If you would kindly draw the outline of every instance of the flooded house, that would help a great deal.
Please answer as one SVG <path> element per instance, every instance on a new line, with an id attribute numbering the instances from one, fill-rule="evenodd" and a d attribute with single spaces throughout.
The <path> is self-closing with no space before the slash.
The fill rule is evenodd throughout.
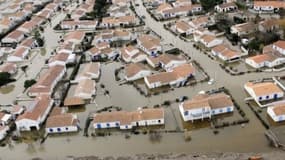
<path id="1" fill-rule="evenodd" d="M 27 59 L 28 55 L 30 51 L 30 49 L 22 46 L 18 46 L 20 47 L 17 47 L 15 51 L 14 50 L 13 54 L 8 56 L 7 61 L 8 62 L 21 62 Z"/>
<path id="2" fill-rule="evenodd" d="M 256 12 L 261 13 L 271 13 L 276 12 L 280 9 L 285 8 L 285 2 L 283 1 L 279 1 L 275 0 L 271 1 L 264 1 L 258 0 L 253 2 L 253 8 Z"/>
<path id="3" fill-rule="evenodd" d="M 12 115 L 12 119 L 15 120 L 16 120 L 16 118 L 20 115 L 24 113 L 25 109 L 25 107 L 20 105 L 14 105 L 10 111 L 10 112 Z"/>
<path id="4" fill-rule="evenodd" d="M 83 79 L 81 80 L 80 80 L 76 87 L 74 95 L 74 97 L 76 97 L 80 98 L 84 100 L 89 100 L 93 98 L 95 96 L 96 92 L 96 82 L 94 80 L 88 79 Z"/>
<path id="5" fill-rule="evenodd" d="M 85 37 L 85 32 L 81 31 L 75 31 L 71 32 L 67 33 L 68 34 L 64 36 L 64 43 L 69 43 L 80 44 L 83 40 Z"/>
<path id="6" fill-rule="evenodd" d="M 248 22 L 244 23 L 238 24 L 231 26 L 231 33 L 233 34 L 237 34 L 239 36 L 247 35 L 251 33 L 255 33 L 253 32 L 257 31 L 257 25 L 252 22 Z"/>
<path id="7" fill-rule="evenodd" d="M 137 39 L 137 43 L 138 47 L 139 48 L 149 55 L 151 56 L 155 56 L 160 52 L 162 51 L 162 47 L 160 43 L 161 43 L 160 39 L 151 35 L 142 34 L 144 35 L 140 35 Z"/>
<path id="8" fill-rule="evenodd" d="M 183 64 L 187 63 L 186 59 L 182 57 L 170 54 L 163 54 L 156 57 L 147 57 L 147 62 L 150 66 L 154 68 L 159 67 L 163 68 L 165 71 L 169 71 L 178 66 Z"/>
<path id="9" fill-rule="evenodd" d="M 274 122 L 281 122 L 285 120 L 285 104 L 283 103 L 279 104 L 277 104 L 267 108 L 267 114 L 271 117 Z"/>
<path id="10" fill-rule="evenodd" d="M 183 20 L 179 20 L 175 23 L 174 27 L 175 31 L 179 33 L 180 34 L 190 35 L 194 33 L 195 28 L 194 28 L 187 22 Z"/>
<path id="11" fill-rule="evenodd" d="M 62 21 L 60 24 L 61 29 L 66 30 L 74 30 L 78 29 L 81 30 L 79 29 L 88 30 L 95 30 L 98 24 L 98 22 L 97 21 L 83 20 L 77 21 L 79 20 L 74 20 L 76 21 Z"/>
<path id="12" fill-rule="evenodd" d="M 136 24 L 136 17 L 132 15 L 125 15 L 127 16 L 113 17 L 105 17 L 103 18 L 101 23 L 100 24 L 101 27 L 109 28 L 122 26 L 127 25 L 132 25 Z"/>
<path id="13" fill-rule="evenodd" d="M 132 81 L 136 80 L 141 79 L 152 74 L 152 71 L 146 68 L 143 64 L 139 63 L 130 63 L 132 64 L 128 64 L 125 68 L 125 79 L 128 81 Z"/>
<path id="14" fill-rule="evenodd" d="M 76 56 L 75 54 L 71 54 L 62 52 L 60 53 L 59 53 L 51 57 L 49 60 L 48 66 L 51 67 L 59 65 L 64 66 L 68 65 L 66 64 L 71 64 L 76 62 Z"/>
<path id="15" fill-rule="evenodd" d="M 28 91 L 28 95 L 32 97 L 35 97 L 41 95 L 50 95 L 52 94 L 54 89 L 58 82 L 62 79 L 66 72 L 66 70 L 65 66 L 58 65 L 56 66 L 50 67 L 38 80 Z"/>
<path id="16" fill-rule="evenodd" d="M 218 45 L 213 48 L 212 47 L 211 53 L 215 56 L 222 60 L 222 61 L 231 62 L 238 60 L 240 60 L 240 59 L 242 55 L 241 53 L 235 50 L 231 49 L 225 45 L 223 44 L 219 44 L 221 45 Z"/>
<path id="17" fill-rule="evenodd" d="M 195 96 L 190 100 L 184 102 L 179 105 L 179 110 L 182 117 L 184 121 L 190 121 L 194 122 L 194 120 L 198 120 L 202 119 L 210 118 L 213 116 L 221 114 L 233 112 L 234 108 L 234 105 L 230 96 L 224 93 L 216 93 L 212 94 L 200 94 Z"/>
<path id="18" fill-rule="evenodd" d="M 39 130 L 42 124 L 43 124 L 52 108 L 53 104 L 54 101 L 48 96 L 46 95 L 43 95 L 36 97 L 32 103 L 28 106 L 27 105 L 27 109 L 24 114 L 20 115 L 15 121 L 16 125 L 18 131 L 30 131 L 36 129 L 34 130 Z"/>
<path id="19" fill-rule="evenodd" d="M 247 82 L 244 86 L 244 88 L 247 92 L 254 100 L 258 102 L 272 100 L 276 100 L 283 97 L 284 96 L 284 92 L 281 89 L 276 83 L 272 82 Z"/>
<path id="20" fill-rule="evenodd" d="M 206 34 L 206 35 L 201 36 L 199 42 L 201 42 L 205 47 L 210 48 L 214 47 L 223 43 L 223 40 L 219 38 L 218 38 L 215 36 L 210 34 Z"/>
<path id="21" fill-rule="evenodd" d="M 125 129 L 131 129 L 134 127 L 148 126 L 159 125 L 163 125 L 164 123 L 164 109 L 162 108 L 158 108 L 154 109 L 139 109 L 135 111 L 127 112 L 128 111 L 123 111 L 103 112 L 94 114 L 93 125 L 94 129 L 114 128 Z"/>
<path id="22" fill-rule="evenodd" d="M 16 74 L 17 70 L 17 65 L 14 63 L 5 63 L 1 65 L 0 68 L 0 74 L 2 72 L 6 72 L 10 74 L 11 75 L 12 75 Z"/>
<path id="23" fill-rule="evenodd" d="M 90 79 L 96 80 L 94 79 L 99 79 L 101 72 L 101 64 L 98 62 L 94 63 L 88 63 L 84 66 L 83 70 L 79 72 L 79 73 L 76 77 L 74 81 L 76 82 L 80 82 L 80 81 L 85 79 L 89 79 L 92 80 Z"/>
<path id="24" fill-rule="evenodd" d="M 99 43 L 105 42 L 109 42 L 110 44 L 110 42 L 121 41 L 128 41 L 133 39 L 132 33 L 128 31 L 124 30 L 117 29 L 115 30 L 107 30 L 103 31 L 99 34 L 94 37 L 94 42 Z"/>
<path id="25" fill-rule="evenodd" d="M 238 10 L 238 6 L 233 2 L 228 2 L 230 3 L 226 3 L 220 4 L 215 6 L 215 11 L 220 12 L 218 13 L 232 12 Z"/>
<path id="26" fill-rule="evenodd" d="M 0 112 L 0 125 L 3 126 L 7 125 L 11 122 L 12 118 L 12 115 L 8 113 Z"/>
<path id="27" fill-rule="evenodd" d="M 175 67 L 169 72 L 163 72 L 151 75 L 144 77 L 145 84 L 146 84 L 149 89 L 151 89 L 169 85 L 170 86 L 175 86 L 177 87 L 185 85 L 188 79 L 193 77 L 195 74 L 195 68 L 191 65 L 193 64 L 182 64 L 182 65 Z"/>
<path id="28" fill-rule="evenodd" d="M 79 122 L 77 116 L 73 114 L 67 113 L 62 113 L 64 114 L 53 115 L 48 117 L 46 122 L 45 129 L 46 133 L 50 134 L 59 133 L 77 132 L 79 130 L 78 125 Z"/>
<path id="29" fill-rule="evenodd" d="M 7 35 L 1 40 L 2 43 L 11 44 L 19 44 L 23 39 L 24 41 L 25 36 L 24 32 L 17 30 L 15 30 L 11 32 Z"/>
<path id="30" fill-rule="evenodd" d="M 129 62 L 136 63 L 141 62 L 145 60 L 146 60 L 147 56 L 146 54 L 139 49 L 134 46 L 130 45 L 128 46 L 126 46 L 120 49 L 120 53 L 121 57 L 126 63 L 131 63 Z"/>

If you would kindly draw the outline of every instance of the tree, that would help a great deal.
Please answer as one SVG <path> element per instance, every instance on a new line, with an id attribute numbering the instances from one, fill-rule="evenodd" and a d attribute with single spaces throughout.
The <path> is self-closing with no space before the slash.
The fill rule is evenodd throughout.
<path id="1" fill-rule="evenodd" d="M 215 6 L 222 3 L 224 1 L 222 0 L 200 0 L 200 2 L 204 10 L 208 11 L 214 9 Z"/>
<path id="2" fill-rule="evenodd" d="M 0 86 L 2 86 L 14 81 L 16 80 L 12 79 L 11 78 L 11 74 L 7 72 L 0 72 Z"/>
<path id="3" fill-rule="evenodd" d="M 35 81 L 37 80 L 32 79 L 30 80 L 26 80 L 24 83 L 24 88 L 26 89 L 30 87 L 37 82 Z"/>

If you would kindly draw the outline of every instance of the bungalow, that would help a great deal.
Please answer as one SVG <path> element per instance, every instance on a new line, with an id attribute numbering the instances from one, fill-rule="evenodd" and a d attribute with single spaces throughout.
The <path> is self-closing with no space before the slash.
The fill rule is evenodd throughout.
<path id="1" fill-rule="evenodd" d="M 254 1 L 253 4 L 253 8 L 256 12 L 263 13 L 268 13 L 277 12 L 279 9 L 284 8 L 285 8 L 285 3 L 284 1 L 280 1 L 274 0 L 276 1 Z"/>
<path id="2" fill-rule="evenodd" d="M 69 43 L 65 43 L 61 45 L 57 48 L 57 53 L 66 53 L 71 54 L 75 52 L 75 44 L 71 42 L 67 42 Z"/>
<path id="3" fill-rule="evenodd" d="M 200 4 L 196 4 L 194 5 L 186 5 L 174 7 L 170 9 L 167 9 L 163 10 L 161 16 L 165 19 L 171 18 L 179 16 L 187 16 L 192 13 L 193 13 L 201 12 L 202 10 L 202 6 Z"/>
<path id="4" fill-rule="evenodd" d="M 20 31 L 21 31 L 27 34 L 32 32 L 32 31 L 38 27 L 37 23 L 34 21 L 28 21 L 24 22 L 21 26 L 16 29 Z"/>
<path id="5" fill-rule="evenodd" d="M 178 32 L 180 34 L 190 35 L 193 34 L 193 33 L 195 29 L 193 27 L 183 20 L 179 20 L 175 23 L 174 27 L 176 32 Z"/>
<path id="6" fill-rule="evenodd" d="M 203 36 L 200 38 L 200 41 L 205 47 L 210 48 L 214 47 L 223 43 L 223 40 L 218 38 L 216 38 L 216 36 L 208 34 Z"/>
<path id="7" fill-rule="evenodd" d="M 8 56 L 7 61 L 8 62 L 20 62 L 25 60 L 25 58 L 26 60 L 29 53 L 30 49 L 29 49 L 25 47 L 20 46 L 18 47 L 17 47 L 13 54 Z"/>
<path id="8" fill-rule="evenodd" d="M 75 90 L 74 98 L 75 97 L 81 98 L 85 100 L 89 100 L 93 98 L 94 95 L 95 97 L 96 91 L 96 82 L 94 80 L 88 79 L 82 79 L 78 84 Z"/>
<path id="9" fill-rule="evenodd" d="M 239 36 L 245 35 L 255 32 L 257 30 L 257 26 L 254 23 L 250 22 L 245 22 L 247 23 L 238 24 L 231 26 L 231 33 L 233 34 L 237 34 Z"/>
<path id="10" fill-rule="evenodd" d="M 274 43 L 273 44 L 272 48 L 277 51 L 283 55 L 285 55 L 285 41 L 284 40 L 280 40 Z"/>
<path id="11" fill-rule="evenodd" d="M 271 100 L 275 100 L 284 96 L 284 92 L 278 87 L 278 85 L 272 82 L 247 82 L 244 86 L 244 87 L 247 92 L 254 100 L 259 102 L 264 101 Z"/>
<path id="12" fill-rule="evenodd" d="M 5 33 L 13 28 L 16 24 L 16 22 L 12 20 L 7 17 L 3 17 L 0 21 L 0 33 Z"/>
<path id="13" fill-rule="evenodd" d="M 234 105 L 232 101 L 230 96 L 229 96 L 224 93 L 217 93 L 213 94 L 204 94 L 198 95 L 194 97 L 190 100 L 184 102 L 179 105 L 179 110 L 182 117 L 184 121 L 192 121 L 201 119 L 210 118 L 213 116 L 221 114 L 233 112 L 234 108 Z"/>
<path id="14" fill-rule="evenodd" d="M 149 35 L 142 34 L 144 35 L 140 35 L 137 39 L 137 43 L 139 48 L 148 54 L 148 55 L 155 56 L 160 52 L 162 51 L 162 47 L 160 43 L 160 39 L 157 38 L 153 36 Z"/>
<path id="15" fill-rule="evenodd" d="M 277 52 L 270 52 L 272 53 L 267 53 L 261 54 L 247 58 L 245 60 L 246 64 L 247 64 L 254 68 L 258 68 L 267 67 L 271 68 L 285 63 L 285 57 L 279 53 Z"/>
<path id="16" fill-rule="evenodd" d="M 36 97 L 32 103 L 28 107 L 26 112 L 18 117 L 16 121 L 15 120 L 17 130 L 20 131 L 30 131 L 36 129 L 34 130 L 39 130 L 41 125 L 43 124 L 47 117 L 53 105 L 53 101 L 54 102 L 50 97 L 45 95 L 46 96 L 41 95 L 41 96 Z"/>
<path id="17" fill-rule="evenodd" d="M 128 129 L 132 129 L 133 127 L 148 126 L 159 125 L 163 125 L 164 123 L 164 109 L 162 108 L 157 108 L 153 109 L 139 109 L 136 111 L 127 112 L 125 111 L 103 112 L 94 114 L 93 123 L 93 127 L 96 129 L 111 128 Z"/>
<path id="18" fill-rule="evenodd" d="M 63 113 L 65 114 L 60 114 L 51 116 L 47 118 L 45 129 L 46 133 L 50 134 L 57 133 L 64 133 L 73 132 L 77 132 L 79 129 L 78 125 L 79 121 L 76 115 L 72 114 Z"/>
<path id="19" fill-rule="evenodd" d="M 95 30 L 98 22 L 96 21 L 84 20 L 80 20 L 82 21 L 63 21 L 60 23 L 61 29 L 66 30 L 66 29 L 71 30 L 82 29 Z"/>
<path id="20" fill-rule="evenodd" d="M 224 61 L 231 62 L 236 61 L 234 60 L 239 60 L 241 58 L 241 54 L 237 51 L 233 50 L 229 48 L 223 44 L 220 44 L 213 48 L 212 49 L 211 51 L 213 55 L 218 57 L 219 58 Z"/>
<path id="21" fill-rule="evenodd" d="M 120 51 L 121 58 L 126 62 L 129 63 L 129 62 L 136 63 L 141 62 L 145 60 L 146 60 L 147 56 L 147 55 L 140 50 L 133 46 L 129 45 L 129 46 L 121 48 Z"/>
<path id="22" fill-rule="evenodd" d="M 271 107 L 268 107 L 267 110 L 267 114 L 271 117 L 274 122 L 281 122 L 285 120 L 285 106 L 283 102 L 282 104 L 278 104 Z"/>
<path id="23" fill-rule="evenodd" d="M 85 65 L 82 71 L 80 71 L 80 72 L 75 79 L 75 82 L 78 82 L 85 79 L 89 79 L 91 80 L 98 79 L 100 76 L 101 70 L 100 72 L 100 67 L 101 67 L 100 63 L 89 63 Z"/>
<path id="24" fill-rule="evenodd" d="M 207 16 L 200 16 L 190 21 L 189 24 L 192 28 L 196 29 L 201 28 L 205 28 L 210 22 L 210 18 Z"/>
<path id="25" fill-rule="evenodd" d="M 237 5 L 233 2 L 229 2 L 231 3 L 225 3 L 218 5 L 215 6 L 215 11 L 219 12 L 220 13 L 230 12 L 235 11 L 238 9 Z"/>
<path id="26" fill-rule="evenodd" d="M 151 75 L 144 77 L 145 84 L 146 84 L 149 89 L 157 88 L 160 87 L 170 85 L 170 86 L 175 85 L 178 83 L 177 78 L 175 74 L 171 72 L 163 72 L 159 73 Z"/>
<path id="27" fill-rule="evenodd" d="M 50 67 L 58 65 L 66 66 L 66 64 L 75 63 L 76 59 L 76 55 L 75 54 L 71 54 L 62 52 L 58 54 L 57 54 L 49 59 L 49 61 L 48 66 Z"/>
<path id="28" fill-rule="evenodd" d="M 68 34 L 64 36 L 64 43 L 69 43 L 80 44 L 83 40 L 85 36 L 85 32 L 81 31 L 75 31 L 71 32 L 67 33 Z"/>
<path id="29" fill-rule="evenodd" d="M 10 75 L 14 75 L 17 71 L 17 65 L 14 63 L 5 63 L 1 65 L 0 68 L 0 74 L 2 72 L 6 72 L 10 74 Z"/>
<path id="30" fill-rule="evenodd" d="M 45 19 L 49 19 L 54 15 L 53 11 L 46 9 L 44 9 L 39 12 L 35 14 L 35 15 Z"/>
<path id="31" fill-rule="evenodd" d="M 159 66 L 164 69 L 164 70 L 169 71 L 178 66 L 186 63 L 187 62 L 186 59 L 183 58 L 179 56 L 177 56 L 170 54 L 163 54 L 157 57 L 157 58 L 159 62 Z"/>
<path id="32" fill-rule="evenodd" d="M 5 16 L 8 17 L 12 20 L 18 22 L 23 22 L 27 17 L 31 15 L 31 12 L 17 11 L 19 12 L 12 13 Z"/>
<path id="33" fill-rule="evenodd" d="M 136 17 L 132 15 L 126 15 L 128 16 L 114 17 L 107 17 L 103 18 L 101 23 L 100 24 L 101 27 L 104 27 L 109 28 L 122 26 L 127 25 L 131 25 L 136 24 Z"/>
<path id="34" fill-rule="evenodd" d="M 100 33 L 101 34 L 95 36 L 94 39 L 95 43 L 97 43 L 108 42 L 108 43 L 121 40 L 122 41 L 127 41 L 132 40 L 132 34 L 130 32 L 121 30 L 106 30 L 108 31 L 104 31 Z"/>
<path id="35" fill-rule="evenodd" d="M 132 63 L 128 65 L 125 68 L 125 79 L 128 81 L 134 81 L 145 77 L 151 75 L 152 72 L 143 65 L 144 64 L 138 63 Z"/>
<path id="36" fill-rule="evenodd" d="M 176 7 L 188 5 L 192 5 L 192 1 L 190 0 L 177 0 L 171 4 L 173 5 L 171 6 Z"/>
<path id="37" fill-rule="evenodd" d="M 20 43 L 20 46 L 30 49 L 33 49 L 38 46 L 37 42 L 36 41 L 33 37 L 29 37 L 25 39 Z"/>
<path id="38" fill-rule="evenodd" d="M 1 42 L 4 43 L 12 43 L 10 44 L 16 43 L 20 43 L 25 37 L 24 32 L 17 30 L 15 30 L 13 31 L 3 38 Z"/>
<path id="39" fill-rule="evenodd" d="M 32 97 L 38 96 L 41 95 L 51 95 L 57 83 L 62 79 L 65 74 L 66 70 L 65 66 L 58 65 L 56 66 L 50 67 L 39 79 L 36 84 L 33 85 L 28 91 L 28 95 Z"/>

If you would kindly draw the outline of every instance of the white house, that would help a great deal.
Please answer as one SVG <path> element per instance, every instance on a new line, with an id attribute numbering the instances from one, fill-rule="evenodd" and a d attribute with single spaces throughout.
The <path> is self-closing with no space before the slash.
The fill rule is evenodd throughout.
<path id="1" fill-rule="evenodd" d="M 83 80 L 79 81 L 74 93 L 74 97 L 78 97 L 83 99 L 85 100 L 89 100 L 93 98 L 94 95 L 95 97 L 96 91 L 96 82 L 94 80 L 88 79 L 81 79 Z"/>
<path id="2" fill-rule="evenodd" d="M 5 126 L 3 125 L 8 125 L 11 121 L 12 120 L 12 116 L 13 115 L 9 114 L 3 112 L 0 112 L 0 125 Z"/>
<path id="3" fill-rule="evenodd" d="M 50 67 L 58 65 L 66 66 L 66 64 L 75 63 L 76 59 L 76 55 L 75 54 L 71 54 L 62 52 L 58 54 L 57 54 L 54 56 L 50 58 L 48 65 Z"/>
<path id="4" fill-rule="evenodd" d="M 272 48 L 277 51 L 283 55 L 285 55 L 285 41 L 281 40 L 278 41 L 274 43 L 273 44 Z"/>
<path id="5" fill-rule="evenodd" d="M 84 66 L 83 70 L 79 72 L 79 73 L 76 77 L 74 81 L 77 82 L 78 82 L 84 79 L 98 79 L 100 76 L 101 70 L 101 66 L 99 62 L 95 63 L 89 63 Z"/>
<path id="6" fill-rule="evenodd" d="M 206 46 L 204 47 L 210 48 L 214 47 L 223 43 L 223 40 L 215 37 L 216 36 L 210 35 L 205 35 L 200 38 L 200 42 L 204 45 Z"/>
<path id="7" fill-rule="evenodd" d="M 137 39 L 138 47 L 142 50 L 149 55 L 154 56 L 155 56 L 160 52 L 162 51 L 162 47 L 160 43 L 160 39 L 157 38 L 153 36 L 149 35 L 140 35 Z"/>
<path id="8" fill-rule="evenodd" d="M 270 13 L 275 12 L 282 8 L 285 8 L 285 2 L 283 1 L 276 1 L 278 0 L 270 1 L 258 1 L 258 0 L 253 2 L 253 8 L 256 12 L 263 13 Z"/>
<path id="9" fill-rule="evenodd" d="M 271 68 L 285 63 L 285 58 L 284 56 L 280 54 L 275 52 L 273 52 L 269 53 L 261 54 L 246 58 L 245 60 L 246 64 L 247 64 L 254 68 L 258 68 L 267 67 Z"/>
<path id="10" fill-rule="evenodd" d="M 26 112 L 18 117 L 16 121 L 15 120 L 16 126 L 18 131 L 30 131 L 36 129 L 34 130 L 39 130 L 41 126 L 46 119 L 53 105 L 53 100 L 48 96 L 40 96 L 36 98 L 35 98 L 33 102 L 28 107 Z"/>
<path id="11" fill-rule="evenodd" d="M 32 97 L 38 96 L 41 95 L 51 95 L 56 85 L 64 76 L 66 72 L 66 70 L 65 66 L 57 65 L 58 66 L 53 66 L 48 69 L 37 81 L 28 91 L 28 95 Z"/>
<path id="12" fill-rule="evenodd" d="M 215 46 L 211 51 L 213 55 L 218 57 L 219 58 L 224 61 L 231 62 L 237 60 L 239 60 L 241 58 L 242 54 L 237 51 L 233 50 L 229 48 L 223 44 L 222 44 Z"/>
<path id="13" fill-rule="evenodd" d="M 283 102 L 282 104 L 278 104 L 267 108 L 267 114 L 271 117 L 274 122 L 281 122 L 285 120 L 285 106 Z"/>
<path id="14" fill-rule="evenodd" d="M 215 11 L 219 12 L 220 13 L 226 12 L 230 12 L 234 11 L 238 9 L 237 5 L 233 2 L 229 2 L 231 3 L 225 3 L 218 5 L 215 6 Z"/>
<path id="15" fill-rule="evenodd" d="M 140 63 L 132 63 L 128 65 L 125 68 L 125 79 L 128 81 L 132 81 L 137 80 L 143 78 L 152 74 L 153 73 L 142 64 Z"/>
<path id="16" fill-rule="evenodd" d="M 8 62 L 20 62 L 25 60 L 25 58 L 26 60 L 29 53 L 30 49 L 29 49 L 25 47 L 20 46 L 18 47 L 17 47 L 13 54 L 8 56 L 7 61 Z"/>
<path id="17" fill-rule="evenodd" d="M 94 115 L 93 126 L 95 129 L 112 128 L 127 129 L 131 129 L 134 127 L 146 126 L 159 125 L 163 125 L 164 123 L 164 109 L 162 108 L 157 108 L 153 109 L 139 109 L 136 111 L 129 112 L 123 111 L 105 112 L 97 113 Z"/>
<path id="18" fill-rule="evenodd" d="M 257 29 L 257 25 L 252 22 L 248 22 L 244 23 L 238 24 L 231 26 L 231 33 L 233 34 L 237 34 L 239 36 L 245 35 L 255 32 Z"/>
<path id="19" fill-rule="evenodd" d="M 159 66 L 164 69 L 164 70 L 169 71 L 178 66 L 186 63 L 187 61 L 183 57 L 177 56 L 170 54 L 163 54 L 157 57 L 157 58 L 159 62 Z"/>
<path id="20" fill-rule="evenodd" d="M 180 34 L 183 34 L 190 35 L 194 33 L 195 28 L 194 28 L 186 22 L 184 20 L 180 20 L 176 22 L 174 26 L 174 28 L 176 31 L 177 32 Z"/>
<path id="21" fill-rule="evenodd" d="M 190 100 L 184 102 L 179 105 L 179 110 L 182 117 L 184 121 L 191 121 L 203 119 L 210 118 L 215 115 L 216 115 L 233 112 L 234 108 L 234 105 L 232 101 L 230 96 L 229 96 L 224 93 L 216 93 L 211 95 L 207 94 L 201 94 L 194 97 Z"/>
<path id="22" fill-rule="evenodd" d="M 78 29 L 95 30 L 98 23 L 97 21 L 83 20 L 79 21 L 63 21 L 60 23 L 61 29 L 74 30 Z"/>
<path id="23" fill-rule="evenodd" d="M 147 56 L 147 55 L 140 50 L 133 46 L 129 45 L 129 46 L 121 48 L 120 51 L 121 58 L 126 62 L 129 63 L 129 62 L 136 63 L 141 62 L 145 60 L 146 60 Z"/>
<path id="24" fill-rule="evenodd" d="M 46 123 L 45 129 L 46 133 L 50 134 L 59 133 L 77 132 L 79 129 L 78 125 L 79 123 L 77 116 L 73 114 L 68 114 L 64 113 L 66 114 L 61 114 L 48 117 Z"/>
<path id="25" fill-rule="evenodd" d="M 254 100 L 259 102 L 271 100 L 276 100 L 283 97 L 284 96 L 284 92 L 278 87 L 278 85 L 272 82 L 247 82 L 244 86 L 244 88 L 251 97 L 255 99 Z"/>

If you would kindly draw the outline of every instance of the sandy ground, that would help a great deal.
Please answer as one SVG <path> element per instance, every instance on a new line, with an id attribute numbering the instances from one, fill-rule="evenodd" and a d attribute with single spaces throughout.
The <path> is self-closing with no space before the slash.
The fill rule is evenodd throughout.
<path id="1" fill-rule="evenodd" d="M 265 153 L 211 153 L 205 154 L 201 153 L 193 154 L 149 154 L 141 154 L 133 156 L 115 157 L 110 156 L 108 157 L 86 156 L 87 157 L 67 157 L 66 160 L 248 160 L 249 158 L 253 156 L 257 156 L 262 157 L 262 160 L 284 160 L 285 158 L 285 152 L 279 151 L 275 151 L 277 152 Z M 260 159 L 255 159 L 258 160 Z"/>

